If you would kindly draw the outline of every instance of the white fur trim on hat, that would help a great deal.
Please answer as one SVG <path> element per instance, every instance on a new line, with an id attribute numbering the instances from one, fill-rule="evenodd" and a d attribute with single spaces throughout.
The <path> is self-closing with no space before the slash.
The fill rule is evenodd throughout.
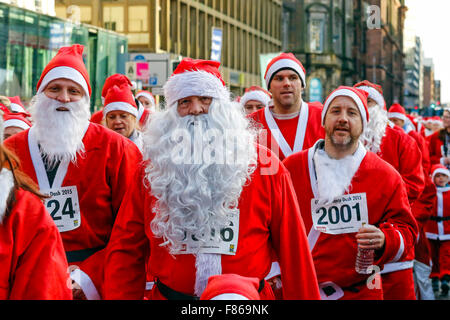
<path id="1" fill-rule="evenodd" d="M 404 114 L 397 112 L 389 112 L 388 115 L 389 118 L 397 118 L 402 120 L 406 122 L 408 122 L 409 119 Z"/>
<path id="2" fill-rule="evenodd" d="M 382 109 L 385 105 L 385 101 L 384 98 L 380 92 L 374 88 L 369 86 L 360 86 L 356 88 L 359 89 L 366 91 L 368 94 L 369 92 L 369 98 L 374 99 L 378 106 L 379 105 Z"/>
<path id="3" fill-rule="evenodd" d="M 26 123 L 25 122 L 18 119 L 9 119 L 4 122 L 4 128 L 13 127 L 18 127 L 25 130 L 31 127 Z"/>
<path id="4" fill-rule="evenodd" d="M 443 174 L 449 177 L 450 179 L 450 171 L 447 169 L 441 168 L 437 168 L 439 169 L 434 170 L 432 174 L 432 179 L 434 179 L 435 175 L 439 173 Z"/>
<path id="5" fill-rule="evenodd" d="M 279 71 L 280 69 L 289 68 L 295 70 L 299 75 L 302 81 L 304 86 L 306 86 L 305 74 L 303 70 L 300 65 L 296 62 L 290 59 L 281 59 L 277 61 L 276 61 L 269 69 L 266 74 L 266 75 L 265 79 L 267 88 L 269 88 L 269 83 L 273 75 Z"/>
<path id="6" fill-rule="evenodd" d="M 215 98 L 221 100 L 230 99 L 230 94 L 227 88 L 223 84 L 219 78 L 209 72 L 203 71 L 188 71 L 186 72 L 172 75 L 163 87 L 164 91 L 164 95 L 167 101 L 167 106 L 170 107 L 180 99 L 192 96 L 203 96 Z"/>
<path id="7" fill-rule="evenodd" d="M 119 102 L 114 102 L 110 103 L 104 107 L 103 111 L 103 115 L 106 116 L 108 112 L 115 111 L 122 111 L 127 112 L 133 115 L 137 118 L 138 116 L 138 109 L 133 106 L 125 102 L 117 101 Z"/>
<path id="8" fill-rule="evenodd" d="M 242 96 L 240 101 L 241 101 L 242 106 L 246 106 L 245 105 L 248 101 L 255 100 L 260 102 L 266 106 L 267 108 L 269 101 L 272 99 L 266 93 L 260 90 L 254 90 L 246 93 Z"/>
<path id="9" fill-rule="evenodd" d="M 234 293 L 223 293 L 225 294 L 220 294 L 210 299 L 211 300 L 249 300 L 248 298 L 242 295 Z"/>
<path id="10" fill-rule="evenodd" d="M 0 144 L 4 143 L 3 142 L 4 136 L 4 126 L 3 113 L 0 109 Z"/>
<path id="11" fill-rule="evenodd" d="M 136 95 L 136 99 L 142 96 L 143 97 L 148 98 L 146 99 L 150 100 L 151 103 L 154 107 L 156 103 L 154 97 L 149 94 L 146 92 L 141 92 Z"/>
<path id="12" fill-rule="evenodd" d="M 39 93 L 43 92 L 47 85 L 53 80 L 62 78 L 71 80 L 75 82 L 80 85 L 83 89 L 87 97 L 90 97 L 88 86 L 85 79 L 80 72 L 73 68 L 65 66 L 59 66 L 61 67 L 56 67 L 50 70 L 44 77 L 39 87 L 38 92 Z"/>
<path id="13" fill-rule="evenodd" d="M 327 98 L 322 111 L 321 117 L 322 125 L 324 124 L 324 119 L 330 104 L 335 98 L 341 96 L 345 96 L 349 97 L 356 103 L 359 110 L 360 111 L 363 123 L 363 129 L 364 131 L 367 126 L 367 115 L 366 110 L 363 103 L 360 98 L 354 91 L 347 89 L 340 89 L 335 91 Z"/>
<path id="14" fill-rule="evenodd" d="M 26 112 L 24 108 L 18 104 L 14 103 L 12 103 L 11 102 L 10 107 L 13 112 L 16 112 L 21 113 Z"/>

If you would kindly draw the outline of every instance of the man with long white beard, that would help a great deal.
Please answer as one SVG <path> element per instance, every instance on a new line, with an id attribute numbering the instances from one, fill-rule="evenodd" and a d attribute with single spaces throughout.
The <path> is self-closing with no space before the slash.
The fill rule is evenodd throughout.
<path id="1" fill-rule="evenodd" d="M 91 92 L 89 77 L 82 58 L 83 46 L 77 44 L 70 47 L 62 47 L 45 68 L 37 85 L 37 92 L 32 109 L 33 118 L 35 123 L 31 129 L 22 132 L 5 141 L 5 145 L 20 158 L 21 169 L 33 179 L 39 186 L 40 191 L 51 196 L 45 203 L 48 210 L 61 234 L 70 268 L 70 277 L 80 286 L 73 289 L 75 298 L 99 299 L 101 295 L 105 247 L 108 242 L 114 221 L 126 189 L 130 185 L 133 169 L 142 158 L 138 149 L 131 141 L 114 132 L 99 125 L 89 122 L 89 99 Z"/>
<path id="2" fill-rule="evenodd" d="M 304 227 L 288 173 L 271 152 L 255 143 L 256 133 L 248 128 L 249 124 L 240 105 L 230 101 L 230 93 L 221 77 L 218 62 L 184 58 L 164 87 L 167 110 L 154 114 L 144 134 L 144 164 L 136 170 L 135 184 L 130 187 L 119 212 L 109 245 L 105 273 L 105 298 L 110 299 L 142 299 L 145 286 L 145 265 L 147 260 L 150 274 L 156 279 L 149 299 L 199 299 L 210 276 L 221 274 L 233 274 L 260 279 L 260 294 L 262 299 L 274 299 L 271 287 L 263 280 L 271 268 L 273 249 L 279 257 L 285 299 L 319 299 L 315 272 L 309 251 Z"/>
<path id="3" fill-rule="evenodd" d="M 377 85 L 366 80 L 353 86 L 369 93 L 368 100 L 369 111 L 371 119 L 368 125 L 368 130 L 361 136 L 361 140 L 364 144 L 367 150 L 374 152 L 384 160 L 393 166 L 400 174 L 406 185 L 410 205 L 413 205 L 415 201 L 419 198 L 425 187 L 425 179 L 422 164 L 422 157 L 420 149 L 414 139 L 406 134 L 401 128 L 389 121 L 381 86 Z M 386 264 L 382 272 L 382 280 L 384 296 L 386 300 L 415 300 L 413 273 L 414 247 L 409 252 L 405 251 L 403 256 Z"/>
<path id="4" fill-rule="evenodd" d="M 365 92 L 351 87 L 340 87 L 329 95 L 325 101 L 322 113 L 322 124 L 326 133 L 325 139 L 319 139 L 313 147 L 288 157 L 282 162 L 290 172 L 308 235 L 308 240 L 315 264 L 322 299 L 366 299 L 377 300 L 383 298 L 383 292 L 379 283 L 379 275 L 371 276 L 372 271 L 398 256 L 413 247 L 417 231 L 417 226 L 410 210 L 405 187 L 398 172 L 372 152 L 367 151 L 359 140 L 360 136 L 367 128 L 369 117 L 367 106 L 367 96 Z M 366 259 L 362 260 L 359 272 L 356 271 L 357 254 L 366 255 Z M 377 183 L 381 177 L 385 177 L 382 183 Z"/>

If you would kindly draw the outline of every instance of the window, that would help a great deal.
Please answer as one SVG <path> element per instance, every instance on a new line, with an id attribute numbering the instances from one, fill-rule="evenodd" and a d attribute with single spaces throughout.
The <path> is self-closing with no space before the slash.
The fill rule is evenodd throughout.
<path id="1" fill-rule="evenodd" d="M 104 28 L 111 30 L 120 32 L 124 32 L 124 7 L 122 6 L 104 6 L 103 9 L 103 20 Z"/>
<path id="2" fill-rule="evenodd" d="M 128 31 L 131 32 L 137 32 L 148 31 L 148 6 L 142 5 L 138 6 L 129 6 L 128 9 Z"/>
<path id="3" fill-rule="evenodd" d="M 309 51 L 312 53 L 321 53 L 326 51 L 327 35 L 327 22 L 328 16 L 326 8 L 322 6 L 313 6 L 307 11 L 308 39 Z"/>

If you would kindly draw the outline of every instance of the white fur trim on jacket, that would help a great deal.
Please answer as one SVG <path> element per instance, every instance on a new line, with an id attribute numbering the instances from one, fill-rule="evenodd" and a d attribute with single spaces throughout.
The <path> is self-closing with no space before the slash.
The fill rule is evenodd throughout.
<path id="1" fill-rule="evenodd" d="M 14 186 L 14 178 L 12 173 L 10 170 L 3 168 L 0 172 L 0 224 L 2 223 L 6 212 L 7 200 L 10 194 L 12 189 Z"/>
<path id="2" fill-rule="evenodd" d="M 167 103 L 167 107 L 170 107 L 176 103 L 180 99 L 192 96 L 203 96 L 215 98 L 221 100 L 230 99 L 230 92 L 216 76 L 205 71 L 189 71 L 179 74 L 172 75 L 163 87 L 165 96 Z"/>
<path id="3" fill-rule="evenodd" d="M 125 102 L 119 102 L 114 102 L 110 103 L 104 107 L 103 112 L 104 117 L 106 117 L 107 113 L 111 112 L 112 111 L 122 111 L 127 112 L 133 115 L 137 118 L 138 116 L 138 112 L 137 108 L 130 104 Z"/>

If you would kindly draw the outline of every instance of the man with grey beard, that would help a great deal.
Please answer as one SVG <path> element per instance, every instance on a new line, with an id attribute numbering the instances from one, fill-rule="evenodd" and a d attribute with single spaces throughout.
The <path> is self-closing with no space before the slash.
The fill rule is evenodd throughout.
<path id="1" fill-rule="evenodd" d="M 21 169 L 37 183 L 41 192 L 50 195 L 45 204 L 61 235 L 69 264 L 68 276 L 73 280 L 68 282 L 69 286 L 73 285 L 73 294 L 75 299 L 101 299 L 105 248 L 109 240 L 110 234 L 126 188 L 130 185 L 133 169 L 142 158 L 141 153 L 132 142 L 120 135 L 100 125 L 89 123 L 89 102 L 91 91 L 88 74 L 82 58 L 83 46 L 77 44 L 70 47 L 62 47 L 45 68 L 37 85 L 37 91 L 32 108 L 32 114 L 35 122 L 31 129 L 22 132 L 6 140 L 4 144 L 20 158 Z"/>
<path id="2" fill-rule="evenodd" d="M 104 293 L 106 299 L 142 299 L 144 295 L 146 270 L 154 276 L 155 284 L 150 294 L 150 299 L 199 299 L 211 276 L 221 274 L 233 274 L 260 279 L 260 295 L 262 299 L 274 299 L 272 289 L 264 280 L 271 267 L 273 249 L 279 257 L 284 299 L 319 299 L 315 273 L 308 247 L 305 231 L 288 172 L 269 150 L 256 144 L 256 132 L 249 128 L 249 121 L 238 103 L 231 102 L 230 93 L 221 77 L 218 62 L 186 58 L 182 60 L 164 87 L 167 110 L 153 115 L 144 133 L 144 164 L 136 171 L 135 184 L 130 187 L 120 209 L 107 250 Z"/>

